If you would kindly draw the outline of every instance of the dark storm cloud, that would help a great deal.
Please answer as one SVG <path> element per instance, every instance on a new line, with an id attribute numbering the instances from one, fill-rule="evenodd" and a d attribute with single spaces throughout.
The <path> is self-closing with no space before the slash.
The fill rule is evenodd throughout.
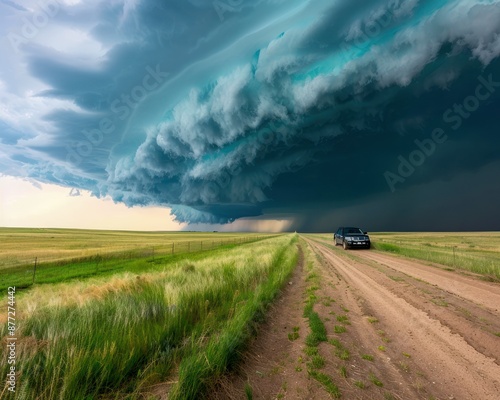
<path id="1" fill-rule="evenodd" d="M 27 43 L 23 48 L 30 73 L 46 86 L 35 94 L 36 98 L 70 102 L 77 108 L 52 107 L 42 118 L 51 126 L 38 141 L 28 141 L 23 145 L 40 155 L 40 165 L 27 168 L 28 174 L 41 180 L 92 190 L 98 196 L 108 195 L 128 205 L 161 205 L 170 207 L 178 221 L 194 223 L 225 223 L 240 218 L 284 212 L 294 216 L 296 228 L 314 230 L 339 220 L 333 209 L 359 210 L 360 215 L 377 203 L 380 216 L 369 219 L 374 227 L 400 226 L 397 214 L 387 210 L 409 206 L 418 193 L 438 192 L 442 204 L 447 194 L 435 188 L 444 180 L 461 182 L 460 177 L 477 172 L 478 193 L 484 192 L 486 166 L 497 168 L 499 137 L 495 118 L 500 102 L 500 2 L 491 1 L 371 1 L 333 2 L 322 1 L 201 2 L 193 1 L 84 3 L 61 9 L 52 24 L 77 27 L 107 50 L 91 63 L 51 47 L 50 43 Z M 6 128 L 2 143 L 19 146 Z M 311 222 L 312 208 L 321 221 Z M 500 200 L 496 191 L 492 200 Z"/>

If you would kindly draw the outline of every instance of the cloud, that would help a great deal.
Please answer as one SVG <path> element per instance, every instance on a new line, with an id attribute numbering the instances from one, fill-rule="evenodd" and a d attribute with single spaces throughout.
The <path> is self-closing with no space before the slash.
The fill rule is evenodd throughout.
<path id="1" fill-rule="evenodd" d="M 217 8 L 208 1 L 126 2 L 62 4 L 51 20 L 19 48 L 13 62 L 24 62 L 26 82 L 33 88 L 30 96 L 12 85 L 1 86 L 1 95 L 21 108 L 32 109 L 32 118 L 27 122 L 10 121 L 0 112 L 1 141 L 6 153 L 0 156 L 0 172 L 16 174 L 91 192 L 98 197 L 108 196 L 127 205 L 158 205 L 168 207 L 178 221 L 190 223 L 227 223 L 242 218 L 269 214 L 272 210 L 291 209 L 298 222 L 301 210 L 320 204 L 336 204 L 391 195 L 383 173 L 397 169 L 398 156 L 411 153 L 416 139 L 423 140 L 439 127 L 450 137 L 400 188 L 431 186 L 441 179 L 474 171 L 499 159 L 491 149 L 500 143 L 494 129 L 493 111 L 500 100 L 497 88 L 456 131 L 442 118 L 445 111 L 473 96 L 480 75 L 499 82 L 500 26 L 500 1 L 355 1 L 350 3 L 321 1 L 261 1 Z M 78 32 L 58 39 L 56 34 L 69 31 Z M 39 103 L 33 110 L 32 98 Z"/>
<path id="2" fill-rule="evenodd" d="M 72 197 L 79 197 L 81 195 L 81 191 L 79 189 L 73 188 L 72 188 L 69 193 L 69 196 Z"/>

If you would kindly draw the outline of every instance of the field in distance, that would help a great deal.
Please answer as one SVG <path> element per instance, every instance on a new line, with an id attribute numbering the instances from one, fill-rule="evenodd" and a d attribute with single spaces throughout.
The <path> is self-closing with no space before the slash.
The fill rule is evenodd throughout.
<path id="1" fill-rule="evenodd" d="M 374 249 L 384 251 L 403 256 L 440 264 L 450 268 L 480 274 L 491 280 L 500 281 L 500 232 L 403 232 L 373 233 L 369 233 Z M 319 234 L 313 236 L 332 241 L 333 234 Z"/>
<path id="2" fill-rule="evenodd" d="M 24 287 L 32 283 L 35 259 L 37 263 L 36 283 L 61 281 L 70 278 L 107 273 L 121 272 L 128 269 L 133 270 L 148 269 L 155 260 L 162 257 L 170 257 L 183 254 L 209 250 L 224 246 L 234 245 L 261 239 L 272 235 L 249 233 L 187 232 L 147 232 L 53 229 L 0 228 L 0 287 L 3 288 L 7 285 L 15 285 Z"/>
<path id="3" fill-rule="evenodd" d="M 156 398 L 155 392 L 168 393 L 170 399 L 195 399 L 233 363 L 253 332 L 256 321 L 260 319 L 297 264 L 298 256 L 297 235 L 201 234 L 153 234 L 75 231 L 61 233 L 61 250 L 79 242 L 80 233 L 94 240 L 100 235 L 102 243 L 113 243 L 114 239 L 140 244 L 176 238 L 181 241 L 194 240 L 207 242 L 203 250 L 136 259 L 110 260 L 108 264 L 119 263 L 123 268 L 113 270 L 111 275 L 103 272 L 103 266 L 90 263 L 54 265 L 41 270 L 47 279 L 21 289 L 16 287 L 11 308 L 15 307 L 14 335 L 7 329 L 7 307 L 0 306 L 0 339 L 6 343 L 7 335 L 15 336 L 16 378 L 16 395 L 9 398 L 34 398 L 46 400 L 67 399 Z M 75 278 L 66 272 L 77 266 L 82 272 L 87 264 L 93 275 Z M 36 244 L 36 233 L 28 232 L 19 241 L 28 249 Z M 15 286 L 11 267 L 1 278 L 10 286 Z M 10 367 L 6 362 L 0 366 L 0 374 L 6 377 Z M 6 358 L 7 346 L 1 346 L 0 357 Z M 5 387 L 0 389 L 0 399 L 7 392 Z M 53 273 L 54 282 L 47 278 Z M 213 249 L 207 246 L 214 240 Z M 58 231 L 53 231 L 48 235 L 57 235 Z"/>

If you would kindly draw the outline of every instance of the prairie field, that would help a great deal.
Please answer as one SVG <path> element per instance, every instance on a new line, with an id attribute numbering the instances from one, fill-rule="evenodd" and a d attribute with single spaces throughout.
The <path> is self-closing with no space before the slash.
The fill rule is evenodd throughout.
<path id="1" fill-rule="evenodd" d="M 16 292 L 17 382 L 16 399 L 48 399 L 147 398 L 158 384 L 166 385 L 171 399 L 195 399 L 237 360 L 239 352 L 253 332 L 254 326 L 296 265 L 298 255 L 297 234 L 275 236 L 248 243 L 239 242 L 196 253 L 183 253 L 173 257 L 158 258 L 140 271 L 115 273 L 34 285 Z M 5 377 L 8 371 L 8 363 L 1 363 L 0 372 Z M 0 334 L 4 341 L 9 331 L 4 323 Z M 208 240 L 216 234 L 193 235 Z M 6 347 L 2 345 L 0 357 L 5 358 Z M 72 242 L 69 233 L 65 244 Z M 103 242 L 114 240 L 103 236 Z M 133 264 L 135 260 L 125 261 Z"/>
<path id="2" fill-rule="evenodd" d="M 33 265 L 4 263 L 0 271 L 0 284 L 5 300 L 0 306 L 1 340 L 0 357 L 6 360 L 9 340 L 7 288 L 15 285 L 16 391 L 13 395 L 2 388 L 0 399 L 80 400 L 91 399 L 181 399 L 224 398 L 227 389 L 235 398 L 282 398 L 289 392 L 295 398 L 339 398 L 343 392 L 346 398 L 392 398 L 417 398 L 412 388 L 412 378 L 403 386 L 393 385 L 384 375 L 384 363 L 379 362 L 376 352 L 388 352 L 404 373 L 397 381 L 405 379 L 411 368 L 426 368 L 427 352 L 410 354 L 405 345 L 407 337 L 399 345 L 397 329 L 414 307 L 436 307 L 438 317 L 445 311 L 450 314 L 446 321 L 478 348 L 485 347 L 494 357 L 500 326 L 491 316 L 498 302 L 500 233 L 370 233 L 375 251 L 346 251 L 332 244 L 332 234 L 283 234 L 161 233 L 9 229 L 3 229 L 0 260 L 6 260 L 18 251 L 36 257 L 44 253 L 47 261 L 39 264 L 33 284 Z M 389 288 L 413 303 L 392 315 L 386 314 L 394 300 L 381 298 L 377 286 Z M 354 297 L 344 294 L 352 289 L 349 283 L 373 306 L 360 309 Z M 253 340 L 268 339 L 267 351 L 257 357 L 252 351 Z M 433 386 L 424 382 L 419 387 L 417 396 L 433 397 Z M 361 350 L 358 342 L 375 323 L 377 328 Z M 227 378 L 237 371 L 246 371 L 239 381 Z M 1 363 L 0 374 L 6 377 L 10 365 Z M 376 308 L 381 300 L 387 300 L 387 306 Z M 406 291 L 407 285 L 413 285 L 417 291 Z M 266 316 L 273 301 L 272 317 Z M 264 380 L 275 381 L 272 385 L 263 385 Z M 493 280 L 476 285 L 479 279 Z M 395 342 L 385 336 L 391 331 Z M 395 314 L 402 320 L 391 321 Z M 279 346 L 287 351 L 276 352 Z"/>
<path id="3" fill-rule="evenodd" d="M 486 279 L 495 280 L 500 280 L 500 232 L 421 232 L 373 233 L 369 232 L 372 243 L 374 249 L 402 256 L 436 263 L 449 268 L 480 274 Z M 331 234 L 313 234 L 307 236 L 319 238 L 333 243 L 333 233 Z"/>
<path id="4" fill-rule="evenodd" d="M 248 233 L 164 232 L 144 232 L 50 229 L 0 228 L 0 289 L 14 285 L 25 288 L 33 283 L 53 283 L 73 278 L 80 278 L 106 274 L 110 275 L 118 272 L 148 270 L 158 263 L 182 257 L 186 253 L 197 253 L 225 246 L 231 246 L 260 239 L 271 235 Z"/>
<path id="5" fill-rule="evenodd" d="M 371 235 L 376 249 L 444 265 L 454 269 L 468 271 L 479 274 L 491 279 L 500 280 L 500 232 L 466 232 L 462 233 L 450 232 L 442 233 L 377 233 Z"/>

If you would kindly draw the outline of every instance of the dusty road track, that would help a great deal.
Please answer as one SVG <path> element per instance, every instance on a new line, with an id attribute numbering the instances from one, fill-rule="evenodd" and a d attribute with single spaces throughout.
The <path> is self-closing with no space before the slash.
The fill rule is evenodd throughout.
<path id="1" fill-rule="evenodd" d="M 406 260 L 373 251 L 346 251 L 331 248 L 320 241 L 306 240 L 323 259 L 323 266 L 344 290 L 342 300 L 347 308 L 353 309 L 350 315 L 355 331 L 351 333 L 360 341 L 359 346 L 365 349 L 378 349 L 383 352 L 386 363 L 386 379 L 401 384 L 401 398 L 471 399 L 500 400 L 500 336 L 500 285 L 485 282 L 469 277 L 431 267 L 417 261 Z M 381 331 L 386 343 L 379 347 Z"/>
<path id="2" fill-rule="evenodd" d="M 486 307 L 498 312 L 500 309 L 500 285 L 491 284 L 487 282 L 480 281 L 466 276 L 462 276 L 455 273 L 430 266 L 411 260 L 406 260 L 401 258 L 397 258 L 390 255 L 372 252 L 358 252 L 359 257 L 379 263 L 437 286 L 449 292 Z"/>

